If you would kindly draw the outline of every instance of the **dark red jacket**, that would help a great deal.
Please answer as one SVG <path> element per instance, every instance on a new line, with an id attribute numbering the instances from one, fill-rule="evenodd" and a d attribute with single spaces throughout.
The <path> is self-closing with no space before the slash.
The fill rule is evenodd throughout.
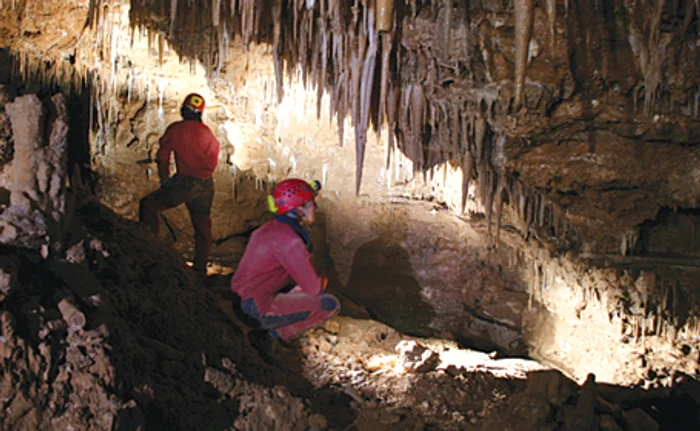
<path id="1" fill-rule="evenodd" d="M 319 295 L 323 290 L 323 283 L 310 261 L 311 256 L 304 242 L 291 226 L 275 219 L 266 223 L 253 233 L 237 269 L 231 281 L 231 289 L 240 296 L 242 300 L 253 298 L 258 308 L 264 309 L 272 300 L 277 293 L 296 284 L 306 293 L 310 295 Z"/>
<path id="2" fill-rule="evenodd" d="M 205 179 L 211 177 L 218 163 L 220 144 L 211 131 L 208 126 L 199 121 L 183 120 L 171 124 L 159 141 L 160 147 L 156 155 L 160 178 L 163 182 L 170 177 L 170 154 L 175 151 L 175 160 L 178 174 Z"/>

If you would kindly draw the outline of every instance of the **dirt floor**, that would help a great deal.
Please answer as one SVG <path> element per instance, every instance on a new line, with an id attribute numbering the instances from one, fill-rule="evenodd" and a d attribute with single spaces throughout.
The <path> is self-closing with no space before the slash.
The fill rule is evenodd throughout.
<path id="1" fill-rule="evenodd" d="M 373 320 L 340 316 L 295 341 L 292 350 L 281 356 L 261 355 L 249 341 L 249 330 L 237 315 L 236 299 L 227 289 L 232 267 L 213 265 L 204 284 L 193 276 L 184 260 L 169 247 L 163 247 L 138 225 L 92 202 L 78 209 L 65 254 L 45 257 L 5 246 L 0 257 L 0 285 L 2 293 L 2 335 L 0 339 L 0 388 L 3 413 L 0 423 L 1 430 L 74 429 L 109 430 L 431 430 L 625 430 L 684 429 L 697 420 L 700 383 L 678 375 L 675 387 L 656 390 L 630 389 L 597 384 L 591 380 L 581 387 L 559 372 L 532 361 L 461 348 L 453 341 L 413 338 Z M 360 315 L 362 310 L 358 305 L 351 314 Z"/>

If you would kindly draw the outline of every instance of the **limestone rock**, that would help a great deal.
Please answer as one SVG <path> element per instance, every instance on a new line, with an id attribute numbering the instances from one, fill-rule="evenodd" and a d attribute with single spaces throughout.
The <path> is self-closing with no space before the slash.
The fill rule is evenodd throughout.
<path id="1" fill-rule="evenodd" d="M 440 359 L 439 354 L 423 346 L 415 341 L 409 341 L 405 340 L 396 345 L 395 350 L 400 353 L 400 362 L 404 369 L 409 372 L 422 373 L 428 372 L 433 370 L 439 365 Z"/>

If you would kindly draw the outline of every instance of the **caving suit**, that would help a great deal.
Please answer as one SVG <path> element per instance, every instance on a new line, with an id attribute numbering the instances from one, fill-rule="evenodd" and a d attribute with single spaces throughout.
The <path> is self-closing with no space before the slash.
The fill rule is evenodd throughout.
<path id="1" fill-rule="evenodd" d="M 187 207 L 194 230 L 195 247 L 194 270 L 206 274 L 206 267 L 211 250 L 212 234 L 212 224 L 210 215 L 214 194 L 213 174 L 218 162 L 220 144 L 209 128 L 199 120 L 183 120 L 171 124 L 159 141 L 160 147 L 156 156 L 161 187 L 140 200 L 139 218 L 158 236 L 160 212 L 172 208 L 182 203 Z M 173 151 L 177 172 L 171 179 L 170 175 L 170 160 Z"/>
<path id="2" fill-rule="evenodd" d="M 257 320 L 262 329 L 268 329 L 272 335 L 287 340 L 295 335 L 320 324 L 340 311 L 339 301 L 332 295 L 324 293 L 325 281 L 318 276 L 310 261 L 311 254 L 307 246 L 311 244 L 308 233 L 292 218 L 285 215 L 276 215 L 274 220 L 269 221 L 253 233 L 231 282 L 231 289 L 241 297 L 241 307 L 243 312 Z"/>

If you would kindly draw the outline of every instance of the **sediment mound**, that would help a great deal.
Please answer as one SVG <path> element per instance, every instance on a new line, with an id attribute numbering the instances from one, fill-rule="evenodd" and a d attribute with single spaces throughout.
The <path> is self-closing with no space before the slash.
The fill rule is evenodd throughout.
<path id="1" fill-rule="evenodd" d="M 39 252 L 3 247 L 0 259 L 0 305 L 2 309 L 2 331 L 0 341 L 0 391 L 3 414 L 0 418 L 0 428 L 4 430 L 75 429 L 106 430 L 139 429 L 279 429 L 279 424 L 288 424 L 288 429 L 316 429 L 324 427 L 325 419 L 310 412 L 307 402 L 298 396 L 310 385 L 288 371 L 266 365 L 247 341 L 243 333 L 218 306 L 214 295 L 198 284 L 180 258 L 168 247 L 159 247 L 155 239 L 140 227 L 95 204 L 88 204 L 77 211 L 66 251 L 60 255 L 43 258 Z M 286 387 L 298 388 L 293 395 Z"/>

